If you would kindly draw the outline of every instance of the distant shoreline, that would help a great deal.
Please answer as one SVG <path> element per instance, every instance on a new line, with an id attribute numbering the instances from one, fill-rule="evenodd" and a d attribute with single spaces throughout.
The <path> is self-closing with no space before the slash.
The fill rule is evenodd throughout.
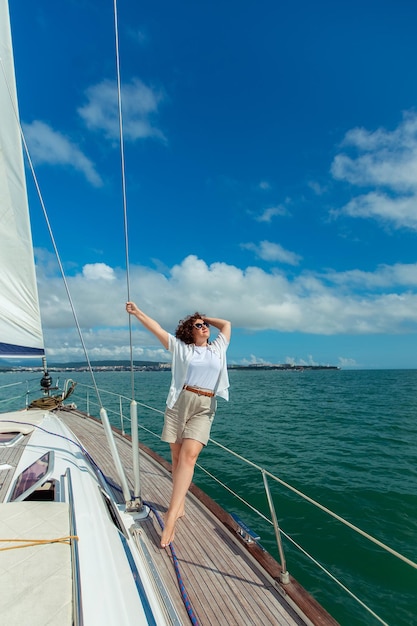
<path id="1" fill-rule="evenodd" d="M 228 364 L 228 370 L 263 370 L 287 371 L 332 370 L 340 370 L 340 367 L 332 365 L 302 365 L 280 364 L 256 364 L 242 365 Z M 105 371 L 131 371 L 131 366 L 130 362 L 123 361 L 109 362 L 99 362 L 91 362 L 91 366 L 94 372 Z M 133 361 L 133 367 L 134 371 L 171 371 L 171 363 L 163 362 L 139 361 Z M 88 365 L 80 363 L 69 363 L 65 364 L 51 364 L 48 368 L 48 372 L 75 372 L 88 371 Z M 40 366 L 33 367 L 22 365 L 17 366 L 8 366 L 0 367 L 0 372 L 42 372 L 43 368 Z"/>

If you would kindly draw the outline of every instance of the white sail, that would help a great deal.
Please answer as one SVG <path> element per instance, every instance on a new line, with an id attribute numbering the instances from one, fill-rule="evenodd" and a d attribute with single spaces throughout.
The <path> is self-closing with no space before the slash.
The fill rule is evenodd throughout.
<path id="1" fill-rule="evenodd" d="M 0 357 L 25 357 L 43 354 L 43 339 L 41 325 L 28 206 L 21 140 L 18 119 L 18 110 L 8 4 L 7 0 L 0 0 L 0 191 Z"/>

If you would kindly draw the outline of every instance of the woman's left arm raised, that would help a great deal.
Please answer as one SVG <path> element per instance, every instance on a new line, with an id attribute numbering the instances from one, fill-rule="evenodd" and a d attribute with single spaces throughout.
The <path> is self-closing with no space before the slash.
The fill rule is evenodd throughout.
<path id="1" fill-rule="evenodd" d="M 218 318 L 214 318 L 206 316 L 203 317 L 204 321 L 206 321 L 212 326 L 218 329 L 225 337 L 228 343 L 230 342 L 231 334 L 231 323 L 230 321 Z"/>

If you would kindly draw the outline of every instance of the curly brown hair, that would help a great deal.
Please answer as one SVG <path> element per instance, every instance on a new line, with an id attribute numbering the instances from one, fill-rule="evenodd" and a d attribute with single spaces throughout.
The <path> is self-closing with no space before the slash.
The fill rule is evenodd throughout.
<path id="1" fill-rule="evenodd" d="M 202 315 L 198 312 L 193 313 L 195 314 L 190 315 L 183 319 L 179 321 L 177 328 L 175 332 L 175 336 L 182 341 L 187 344 L 193 344 L 194 342 L 193 330 L 194 324 L 197 319 L 201 319 L 204 320 L 204 315 Z"/>

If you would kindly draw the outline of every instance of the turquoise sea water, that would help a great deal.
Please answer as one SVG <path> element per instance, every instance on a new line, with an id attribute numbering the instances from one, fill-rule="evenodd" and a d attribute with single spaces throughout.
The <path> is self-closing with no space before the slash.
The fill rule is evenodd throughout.
<path id="1" fill-rule="evenodd" d="M 220 400 L 212 431 L 213 439 L 288 483 L 413 561 L 417 560 L 417 370 L 279 372 L 275 371 L 231 370 L 230 403 Z M 388 624 L 398 626 L 417 624 L 417 571 L 364 539 L 273 481 L 269 481 L 281 529 L 328 569 Z M 344 626 L 362 626 L 380 623 L 316 568 L 307 558 L 284 539 L 288 571 Z M 269 516 L 261 473 L 210 443 L 200 456 L 199 463 L 244 496 L 254 508 Z M 272 526 L 243 505 L 198 468 L 194 480 L 227 510 L 237 512 L 261 537 L 261 544 L 278 559 Z M 163 410 L 170 379 L 170 372 L 135 372 L 135 397 L 138 402 Z M 96 373 L 97 386 L 130 396 L 131 373 Z M 139 407 L 140 425 L 160 434 L 163 414 Z M 140 430 L 140 440 L 169 459 L 168 447 L 150 433 Z M 118 410 L 118 398 L 104 394 L 101 401 L 110 410 Z M 27 374 L 0 374 L 0 386 L 12 380 L 28 378 Z M 80 409 L 85 409 L 81 383 L 73 397 Z M 90 384 L 91 379 L 87 373 L 77 374 L 76 380 Z M 115 416 L 111 420 L 120 427 L 119 417 Z"/>

